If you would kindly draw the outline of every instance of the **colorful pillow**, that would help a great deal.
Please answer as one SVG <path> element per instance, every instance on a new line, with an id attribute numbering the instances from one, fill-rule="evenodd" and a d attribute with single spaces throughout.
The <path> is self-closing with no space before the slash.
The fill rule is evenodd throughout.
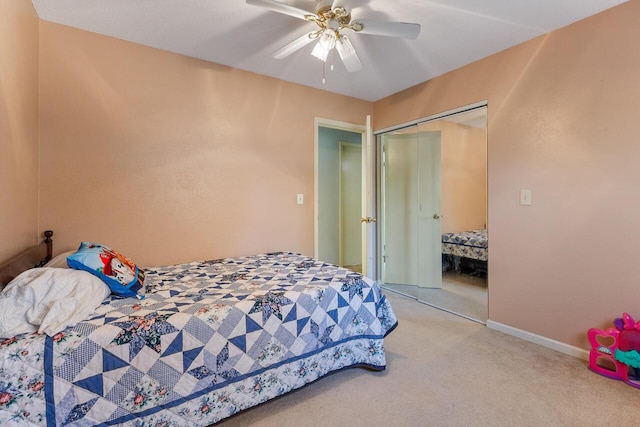
<path id="1" fill-rule="evenodd" d="M 98 277 L 106 283 L 114 294 L 123 297 L 135 297 L 139 299 L 143 299 L 145 295 L 144 278 L 144 271 L 130 260 L 119 253 L 103 245 L 87 242 L 82 242 L 78 250 L 67 258 L 68 266 L 74 269 L 87 271 Z"/>

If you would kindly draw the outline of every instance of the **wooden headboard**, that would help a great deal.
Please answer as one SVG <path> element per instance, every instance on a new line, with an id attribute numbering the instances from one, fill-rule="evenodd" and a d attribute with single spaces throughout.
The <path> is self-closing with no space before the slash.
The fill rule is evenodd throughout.
<path id="1" fill-rule="evenodd" d="M 9 282 L 19 274 L 31 268 L 42 266 L 52 259 L 53 231 L 48 230 L 43 233 L 45 238 L 41 243 L 25 251 L 4 263 L 0 264 L 0 289 L 4 288 Z"/>

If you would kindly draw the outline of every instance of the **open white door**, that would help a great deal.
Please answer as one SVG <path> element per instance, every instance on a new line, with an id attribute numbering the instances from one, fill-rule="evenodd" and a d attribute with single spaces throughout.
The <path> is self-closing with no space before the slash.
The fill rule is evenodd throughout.
<path id="1" fill-rule="evenodd" d="M 371 120 L 371 116 L 366 116 L 366 127 L 362 147 L 362 216 L 361 220 L 362 224 L 362 274 L 370 278 L 375 279 L 375 226 L 376 221 L 375 214 L 375 201 L 373 197 L 374 179 L 373 171 L 375 166 L 373 162 L 373 134 Z"/>

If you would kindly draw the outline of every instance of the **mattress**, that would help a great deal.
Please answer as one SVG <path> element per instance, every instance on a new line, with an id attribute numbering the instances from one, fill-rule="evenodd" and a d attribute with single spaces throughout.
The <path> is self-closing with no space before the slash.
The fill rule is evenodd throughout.
<path id="1" fill-rule="evenodd" d="M 386 363 L 383 338 L 398 324 L 392 308 L 376 283 L 358 273 L 294 253 L 280 252 L 253 256 L 194 262 L 146 269 L 147 297 L 143 300 L 109 297 L 91 317 L 52 336 L 25 334 L 4 339 L 0 344 L 0 424 L 67 425 L 154 425 L 205 426 L 300 387 L 334 371 L 356 366 L 384 370 Z"/>

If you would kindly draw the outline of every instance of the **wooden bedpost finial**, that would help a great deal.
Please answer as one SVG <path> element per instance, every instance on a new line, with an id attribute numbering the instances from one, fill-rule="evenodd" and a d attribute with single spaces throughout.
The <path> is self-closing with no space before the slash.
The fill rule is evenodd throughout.
<path id="1" fill-rule="evenodd" d="M 53 239 L 52 241 L 53 231 L 51 230 L 47 230 L 43 232 L 45 237 L 44 243 L 46 244 L 46 248 L 47 252 L 45 260 L 48 261 L 52 259 L 53 251 L 52 244 L 53 246 Z"/>

